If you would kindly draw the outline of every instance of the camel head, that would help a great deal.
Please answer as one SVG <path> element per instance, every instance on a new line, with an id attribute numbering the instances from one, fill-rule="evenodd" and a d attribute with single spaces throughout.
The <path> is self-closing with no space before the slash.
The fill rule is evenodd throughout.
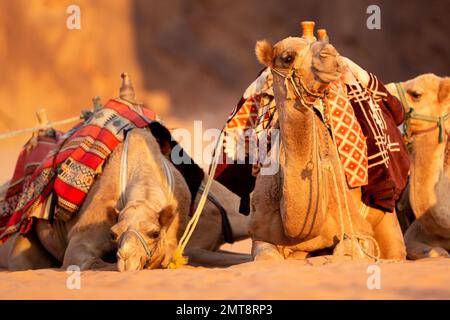
<path id="1" fill-rule="evenodd" d="M 176 240 L 175 244 L 167 238 L 168 229 L 171 225 L 175 216 L 173 208 L 169 205 L 158 212 L 154 211 L 146 202 L 134 202 L 128 205 L 119 213 L 118 222 L 111 229 L 111 236 L 118 246 L 117 257 L 117 264 L 119 271 L 131 271 L 140 270 L 146 268 L 152 269 L 167 266 L 176 248 Z"/>
<path id="2" fill-rule="evenodd" d="M 430 73 L 417 76 L 416 78 L 400 83 L 406 102 L 404 104 L 405 112 L 408 113 L 413 109 L 414 113 L 436 117 L 442 116 L 450 112 L 450 77 L 440 77 Z M 412 134 L 417 131 L 425 130 L 433 124 L 411 118 L 410 127 Z M 392 82 L 386 86 L 391 93 L 402 101 L 400 95 L 402 94 Z M 450 130 L 450 121 L 448 121 L 447 130 Z"/>
<path id="3" fill-rule="evenodd" d="M 450 176 L 450 143 L 448 137 L 450 133 L 450 77 L 440 77 L 433 74 L 424 74 L 407 81 L 396 84 L 392 83 L 385 85 L 387 89 L 402 102 L 405 112 L 405 134 L 410 147 L 411 163 L 409 201 L 417 219 L 426 212 L 431 212 L 430 208 L 434 208 L 438 202 L 444 207 L 448 197 L 448 186 L 445 182 L 449 178 L 444 178 L 442 174 Z"/>
<path id="4" fill-rule="evenodd" d="M 273 70 L 274 82 L 277 77 L 284 78 L 284 75 L 294 71 L 293 78 L 298 86 L 305 85 L 310 92 L 314 92 L 320 94 L 325 91 L 329 83 L 336 80 L 340 77 L 342 64 L 339 54 L 333 46 L 326 41 L 317 41 L 311 42 L 306 39 L 297 37 L 289 37 L 273 45 L 265 40 L 256 42 L 255 51 L 258 61 Z M 291 86 L 290 86 L 286 88 L 286 94 L 287 98 L 297 98 Z"/>

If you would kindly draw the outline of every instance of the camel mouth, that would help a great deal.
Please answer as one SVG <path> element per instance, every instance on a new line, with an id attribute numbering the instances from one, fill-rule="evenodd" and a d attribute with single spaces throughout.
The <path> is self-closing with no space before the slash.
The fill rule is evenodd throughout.
<path id="1" fill-rule="evenodd" d="M 146 257 L 135 255 L 137 254 L 129 255 L 127 256 L 129 257 L 124 257 L 124 254 L 120 252 L 120 249 L 117 253 L 117 268 L 119 272 L 138 271 L 142 270 L 146 267 L 147 261 Z"/>

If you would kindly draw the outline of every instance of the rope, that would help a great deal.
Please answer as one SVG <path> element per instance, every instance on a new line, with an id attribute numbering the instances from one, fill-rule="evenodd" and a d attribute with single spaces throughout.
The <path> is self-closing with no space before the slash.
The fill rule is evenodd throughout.
<path id="1" fill-rule="evenodd" d="M 53 127 L 71 123 L 79 121 L 83 119 L 83 115 L 79 116 L 78 116 L 65 119 L 53 122 L 50 122 L 44 125 L 40 125 L 30 128 L 22 129 L 8 132 L 0 133 L 0 140 L 11 138 L 17 136 L 28 133 L 32 133 L 37 131 L 42 130 L 48 129 Z"/>
<path id="2" fill-rule="evenodd" d="M 344 214 L 340 195 L 336 172 L 332 164 L 328 162 L 321 162 L 321 168 L 330 172 L 332 176 L 332 180 L 339 213 L 340 241 L 343 244 L 346 238 L 350 238 L 351 244 L 351 252 L 352 260 L 355 256 L 356 250 L 355 246 L 358 244 L 362 252 L 369 257 L 377 261 L 380 259 L 381 252 L 378 244 L 375 238 L 369 235 L 358 234 L 354 232 L 353 223 L 348 203 L 347 195 L 344 191 L 343 195 L 345 211 L 345 216 L 348 221 L 349 229 L 349 234 L 346 236 L 345 229 Z M 375 254 L 372 254 L 365 249 L 360 243 L 361 240 L 369 240 L 374 244 Z M 313 129 L 314 133 L 313 137 L 316 148 L 318 158 L 320 155 L 318 151 L 318 142 L 317 129 L 315 123 L 315 119 L 313 119 Z M 346 190 L 344 171 L 341 170 L 341 190 Z M 331 132 L 331 137 L 337 153 L 338 151 L 337 144 L 333 134 Z M 325 200 L 329 197 L 325 194 Z M 321 159 L 317 158 L 318 162 Z"/>
<path id="3" fill-rule="evenodd" d="M 183 234 L 180 240 L 177 248 L 172 258 L 172 262 L 168 266 L 169 269 L 175 269 L 187 264 L 188 260 L 183 254 L 184 251 L 197 225 L 205 205 L 214 176 L 218 163 L 218 159 L 221 154 L 220 150 L 221 150 L 223 142 L 223 138 L 225 130 L 223 128 L 219 137 L 216 143 L 214 151 L 214 156 L 211 165 L 210 172 L 198 205 Z"/>
<path id="4" fill-rule="evenodd" d="M 128 152 L 129 140 L 127 135 L 125 136 L 125 140 L 123 143 L 123 148 L 121 160 L 120 171 L 119 183 L 120 185 L 120 194 L 119 203 L 121 207 L 121 210 L 125 208 L 126 204 L 126 198 L 125 200 L 126 190 L 127 180 L 128 158 Z"/>
<path id="5" fill-rule="evenodd" d="M 351 252 L 352 260 L 355 256 L 355 247 L 357 243 L 362 252 L 371 258 L 377 261 L 379 260 L 381 252 L 376 239 L 369 235 L 355 234 L 352 219 L 348 202 L 347 194 L 344 191 L 343 196 L 345 211 L 345 215 L 348 221 L 349 229 L 349 236 L 351 243 Z M 329 163 L 321 163 L 322 169 L 327 170 L 331 173 L 337 202 L 338 206 L 340 230 L 341 234 L 339 239 L 343 244 L 346 237 L 345 231 L 344 214 L 341 201 L 337 179 L 337 176 L 333 165 Z M 317 129 L 315 121 L 315 117 L 313 117 L 313 138 L 316 149 L 317 157 L 317 161 L 320 161 L 320 155 L 319 150 Z M 368 240 L 372 241 L 376 250 L 376 255 L 366 251 L 364 247 L 360 244 L 360 240 Z M 341 180 L 341 190 L 346 190 L 344 171 L 340 170 Z M 333 133 L 331 131 L 330 135 L 336 152 L 339 153 L 337 143 Z M 294 84 L 294 90 L 296 86 Z"/>
<path id="6" fill-rule="evenodd" d="M 347 195 L 344 191 L 343 195 L 346 213 L 350 231 L 350 238 L 352 246 L 352 260 L 354 257 L 355 249 L 355 245 L 358 244 L 362 252 L 371 258 L 377 261 L 380 259 L 381 252 L 378 243 L 375 238 L 369 235 L 357 234 L 354 231 L 353 222 L 351 216 L 348 201 Z M 373 255 L 365 250 L 364 246 L 360 244 L 359 240 L 371 240 L 373 243 L 377 254 Z M 333 176 L 333 180 L 336 193 L 336 197 L 339 198 L 339 195 L 337 183 L 336 174 L 333 166 L 331 166 L 331 171 Z M 344 181 L 346 180 L 343 170 L 340 170 L 341 180 L 341 190 L 346 190 L 347 186 Z M 331 136 L 336 153 L 339 154 L 337 143 L 333 132 L 331 132 Z M 342 211 L 338 201 L 340 215 L 342 215 Z M 340 219 L 341 223 L 343 223 L 343 219 L 341 216 Z M 344 240 L 342 236 L 341 241 Z"/>

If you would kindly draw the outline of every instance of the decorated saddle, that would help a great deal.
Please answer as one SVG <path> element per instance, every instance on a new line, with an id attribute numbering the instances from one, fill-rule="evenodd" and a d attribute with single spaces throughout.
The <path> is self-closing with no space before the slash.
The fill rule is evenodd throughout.
<path id="1" fill-rule="evenodd" d="M 4 193 L 0 199 L 0 234 L 8 233 L 15 227 L 11 227 L 20 220 L 20 216 L 13 216 L 12 214 L 16 209 L 22 193 L 30 183 L 31 177 L 48 153 L 57 146 L 62 133 L 51 129 L 49 130 L 42 130 L 36 133 L 24 146 L 18 158 L 12 179 L 6 183 Z"/>
<path id="2" fill-rule="evenodd" d="M 1 202 L 0 240 L 17 231 L 25 233 L 30 229 L 33 218 L 67 220 L 79 210 L 96 178 L 101 172 L 105 161 L 113 151 L 124 139 L 127 132 L 132 129 L 146 127 L 156 119 L 155 113 L 150 110 L 118 98 L 109 100 L 103 107 L 97 110 L 87 119 L 80 123 L 63 135 L 58 132 L 53 135 L 41 132 L 38 137 L 37 145 L 33 147 L 31 153 L 26 146 L 19 157 L 13 178 L 6 193 L 5 199 Z M 64 210 L 51 210 L 56 207 Z"/>
<path id="3" fill-rule="evenodd" d="M 117 146 L 124 141 L 126 135 L 131 129 L 148 127 L 158 142 L 163 154 L 169 154 L 176 145 L 179 156 L 189 161 L 174 165 L 184 178 L 191 193 L 191 205 L 193 203 L 204 177 L 204 172 L 176 142 L 170 132 L 159 120 L 157 115 L 152 111 L 127 99 L 117 98 L 110 100 L 103 106 L 97 109 L 86 119 L 76 125 L 65 134 L 52 129 L 39 131 L 25 145 L 18 159 L 13 177 L 5 187 L 4 194 L 0 195 L 0 243 L 6 241 L 10 235 L 19 231 L 24 234 L 31 230 L 34 219 L 44 219 L 48 220 L 59 219 L 66 221 L 76 214 L 82 205 L 97 176 L 101 174 L 104 163 Z M 129 91 L 132 88 L 130 84 L 122 87 Z"/>

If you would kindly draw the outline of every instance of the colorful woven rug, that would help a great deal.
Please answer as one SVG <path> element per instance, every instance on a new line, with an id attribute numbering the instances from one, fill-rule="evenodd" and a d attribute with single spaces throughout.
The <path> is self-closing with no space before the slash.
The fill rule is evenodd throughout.
<path id="1" fill-rule="evenodd" d="M 29 185 L 31 177 L 35 171 L 49 152 L 56 147 L 60 138 L 62 133 L 52 130 L 42 130 L 37 133 L 25 144 L 18 158 L 12 179 L 7 183 L 8 185 L 4 195 L 0 201 L 0 234 L 4 233 L 8 226 L 16 224 L 20 219 L 15 215 L 12 219 L 12 214 L 15 210 L 19 201 L 19 199 L 26 186 Z"/>
<path id="2" fill-rule="evenodd" d="M 347 97 L 345 86 L 340 82 L 330 83 L 327 99 L 328 107 L 327 105 L 328 116 L 331 121 L 331 125 L 332 129 L 338 149 L 339 155 L 348 185 L 353 188 L 367 185 L 368 181 L 368 158 L 366 138 L 356 117 L 352 106 Z"/>
<path id="3" fill-rule="evenodd" d="M 66 220 L 79 210 L 98 174 L 102 171 L 102 167 L 105 161 L 119 143 L 123 141 L 127 131 L 136 128 L 143 128 L 156 119 L 156 115 L 150 110 L 133 105 L 123 100 L 117 99 L 110 99 L 104 107 L 98 110 L 87 120 L 79 124 L 59 139 L 58 144 L 51 149 L 23 188 L 14 210 L 5 225 L 1 227 L 0 240 L 19 230 L 25 234 L 31 227 L 32 217 L 40 214 L 36 211 L 42 211 L 43 207 L 47 206 L 46 199 L 51 195 L 56 196 L 56 205 L 65 210 L 56 210 L 54 218 Z"/>

